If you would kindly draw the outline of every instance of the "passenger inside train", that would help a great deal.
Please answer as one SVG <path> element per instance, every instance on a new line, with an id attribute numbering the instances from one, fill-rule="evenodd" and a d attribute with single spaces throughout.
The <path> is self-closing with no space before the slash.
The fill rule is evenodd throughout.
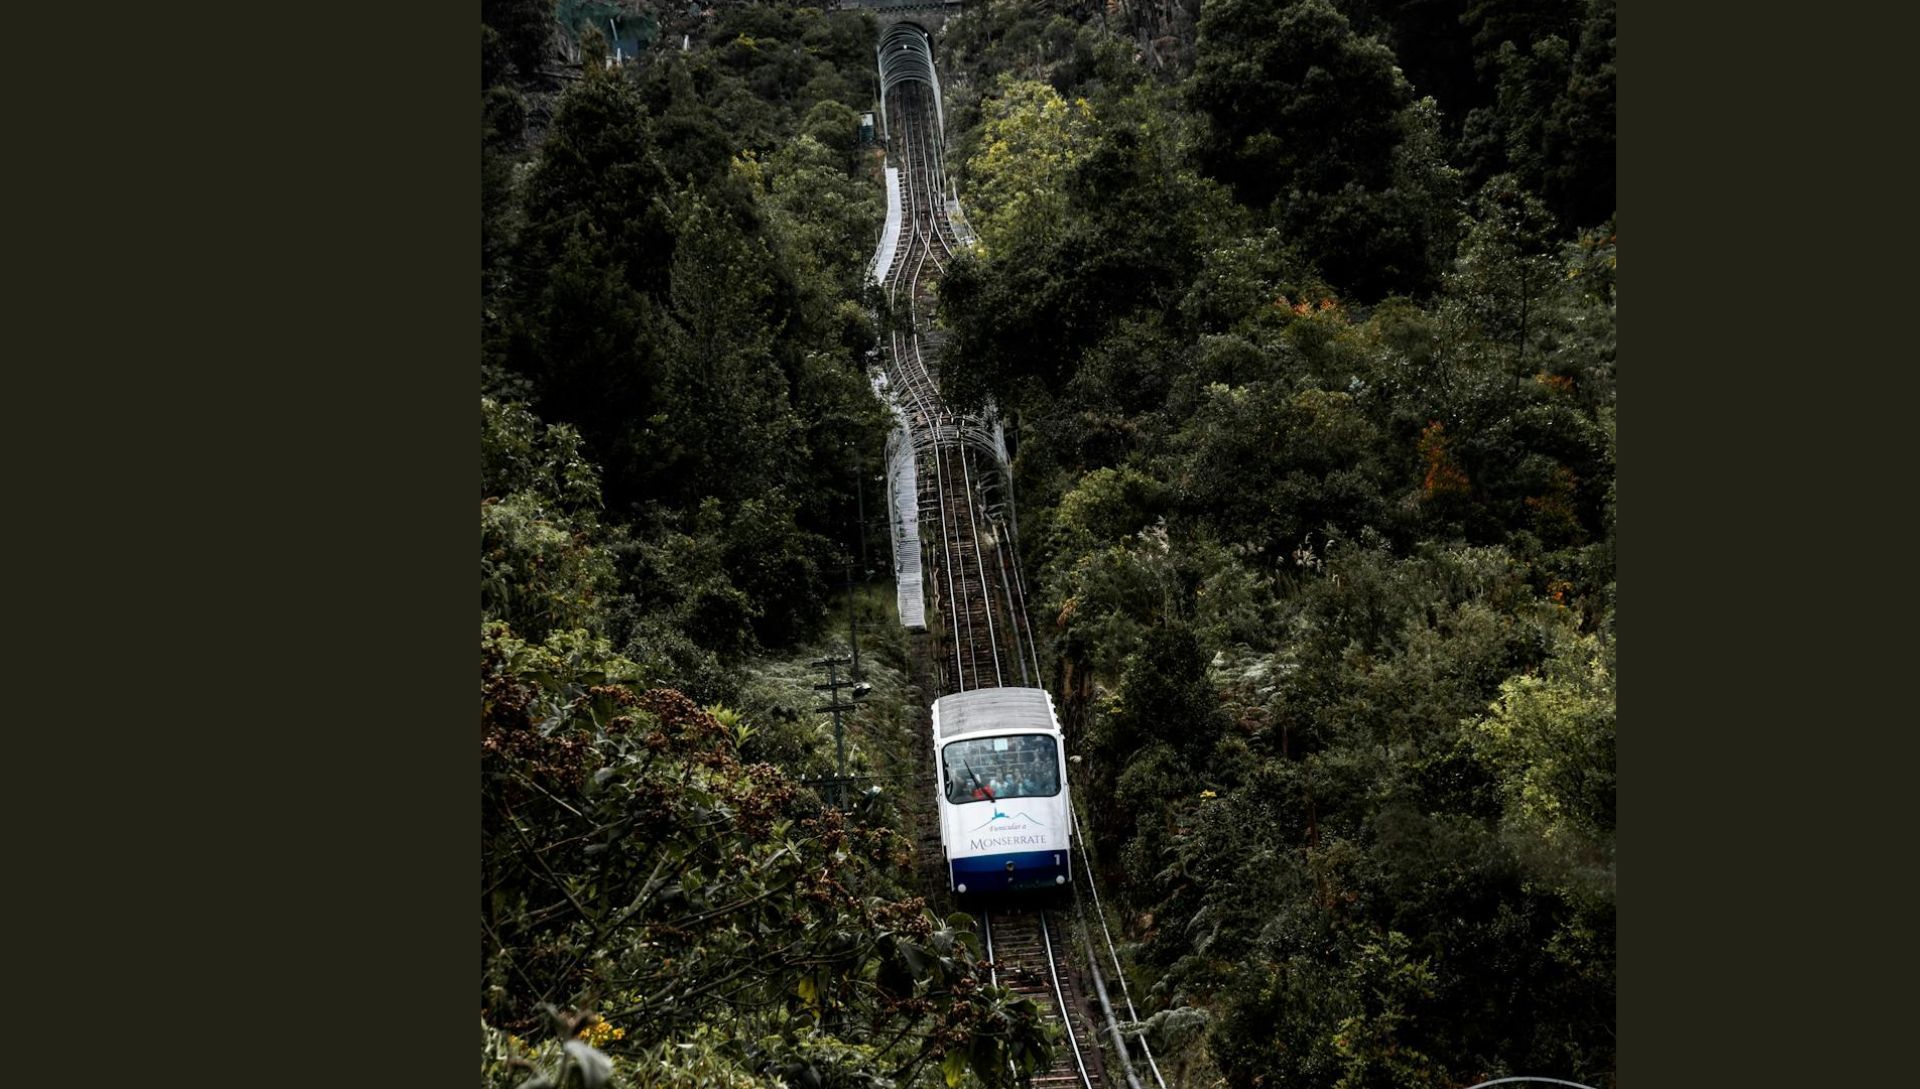
<path id="1" fill-rule="evenodd" d="M 952 804 L 1023 797 L 1050 797 L 1060 792 L 1057 747 L 1053 737 L 1037 734 L 1008 737 L 964 739 L 948 744 L 943 751 L 948 801 Z"/>

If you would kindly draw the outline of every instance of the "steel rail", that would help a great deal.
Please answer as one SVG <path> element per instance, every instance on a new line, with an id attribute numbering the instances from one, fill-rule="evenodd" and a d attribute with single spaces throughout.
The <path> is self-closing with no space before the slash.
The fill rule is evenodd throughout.
<path id="1" fill-rule="evenodd" d="M 1029 674 L 1020 631 L 1020 608 L 1015 596 L 1014 587 L 1010 572 L 1006 546 L 995 532 L 995 547 L 1000 587 L 1007 602 L 1010 618 L 1010 640 L 1012 655 L 1020 673 L 1022 687 L 1036 687 L 1037 680 Z"/>
<path id="2" fill-rule="evenodd" d="M 1488 1086 L 1506 1083 L 1521 1082 L 1546 1083 L 1573 1087 L 1573 1089 L 1593 1089 L 1580 1083 L 1549 1077 L 1527 1076 L 1513 1076 L 1490 1080 L 1468 1087 L 1468 1089 L 1483 1089 Z"/>
<path id="3" fill-rule="evenodd" d="M 934 488 L 934 500 L 941 522 L 940 551 L 931 555 L 938 567 L 933 580 L 934 589 L 938 594 L 940 578 L 945 577 L 947 590 L 943 603 L 947 621 L 945 634 L 953 652 L 956 679 L 964 680 L 964 669 L 961 663 L 961 646 L 953 622 L 953 613 L 961 607 L 954 583 L 950 536 L 946 531 L 948 499 L 941 459 L 936 456 L 934 460 L 934 472 L 929 478 Z M 921 398 L 922 406 L 927 403 Z"/>
<path id="4" fill-rule="evenodd" d="M 1002 680 L 989 586 L 978 553 L 978 528 L 969 479 L 964 496 L 976 551 L 977 590 L 961 556 L 957 561 L 953 544 L 960 520 L 947 480 L 955 474 L 948 458 L 959 457 L 962 477 L 968 475 L 964 450 L 955 451 L 939 434 L 954 417 L 933 404 L 933 382 L 917 330 L 926 266 L 930 260 L 938 272 L 943 266 L 938 250 L 952 251 L 942 227 L 937 160 L 928 153 L 939 142 L 926 139 L 925 111 L 917 87 L 902 87 L 898 100 L 906 164 L 904 184 L 910 221 L 908 247 L 918 260 L 899 262 L 900 275 L 893 278 L 896 299 L 902 278 L 906 281 L 911 328 L 911 352 L 904 359 L 896 349 L 902 379 L 918 409 L 933 419 L 936 502 L 941 521 L 943 573 L 948 592 L 948 612 L 960 614 L 953 637 L 956 675 L 953 682 L 961 689 L 984 686 L 975 609 L 988 630 L 988 646 L 995 663 L 996 681 Z"/>
<path id="5" fill-rule="evenodd" d="M 1032 627 L 1030 607 L 1018 561 L 1018 545 L 1017 538 L 1013 538 L 1008 545 L 1014 557 L 1011 561 L 1013 579 L 1018 595 L 1021 619 L 1026 624 L 1029 653 L 1034 669 L 1037 684 L 1043 675 L 1037 653 L 1038 639 Z"/>
<path id="6" fill-rule="evenodd" d="M 1137 1076 L 1124 1034 L 1107 991 L 1089 931 L 1084 925 L 1084 904 L 1076 900 L 1076 908 L 1081 918 L 1084 949 L 1087 956 L 1088 974 L 1092 980 L 1101 1011 L 1104 1013 L 1114 1053 L 1119 1061 L 1129 1089 L 1144 1089 Z"/>
<path id="7" fill-rule="evenodd" d="M 1019 582 L 1017 556 L 1017 545 L 1010 532 L 1006 540 L 996 545 L 1002 572 L 1001 582 L 1015 624 L 1014 641 L 1015 657 L 1019 664 L 1024 686 L 1035 687 L 1041 683 L 1035 639 L 1027 612 L 1024 591 Z M 1020 625 L 1025 625 L 1025 655 L 1021 654 Z M 1033 664 L 1033 673 L 1029 675 L 1027 667 L 1030 658 Z"/>
<path id="8" fill-rule="evenodd" d="M 894 151 L 903 168 L 898 175 L 907 222 L 902 256 L 890 266 L 887 287 L 896 307 L 905 302 L 909 332 L 892 337 L 891 370 L 917 424 L 913 442 L 932 462 L 933 512 L 939 521 L 941 548 L 927 557 L 942 568 L 929 583 L 945 593 L 946 632 L 953 647 L 953 687 L 963 690 L 987 686 L 986 666 L 991 660 L 994 684 L 1005 684 L 1008 678 L 1001 642 L 1014 654 L 1024 681 L 1033 684 L 1040 674 L 1031 618 L 1025 615 L 1025 594 L 1014 559 L 1001 546 L 991 573 L 980 554 L 989 539 L 1000 541 L 992 516 L 985 531 L 967 446 L 989 441 L 982 426 L 971 417 L 957 417 L 940 402 L 926 343 L 920 335 L 922 303 L 933 303 L 928 288 L 959 244 L 946 199 L 944 134 L 931 123 L 938 112 L 936 77 L 914 67 L 932 62 L 922 37 L 890 36 L 882 54 L 893 90 L 884 106 L 886 131 L 899 135 Z M 969 569 L 962 541 L 973 548 L 974 562 Z M 904 42 L 916 56 L 892 54 Z M 956 497 L 956 480 L 965 493 Z M 966 502 L 964 521 L 958 503 Z"/>
<path id="9" fill-rule="evenodd" d="M 935 156 L 938 138 L 915 142 L 923 176 L 919 191 L 928 211 L 929 231 L 933 242 L 946 252 L 946 257 L 951 258 L 953 251 L 942 236 L 939 229 L 944 195 L 938 183 L 944 175 Z M 915 127 L 918 135 L 925 136 L 925 112 L 918 113 L 919 121 Z M 945 263 L 937 255 L 934 259 L 937 270 L 944 272 Z"/>
<path id="10" fill-rule="evenodd" d="M 955 588 L 952 555 L 952 534 L 948 531 L 949 507 L 945 487 L 944 457 L 936 443 L 934 458 L 935 477 L 939 491 L 937 504 L 943 555 L 942 570 L 947 582 L 948 592 L 947 619 L 950 637 L 954 647 L 956 671 L 955 681 L 959 686 L 959 691 L 966 691 L 965 672 L 961 665 L 959 632 L 955 628 L 955 613 L 961 614 L 967 629 L 968 641 L 971 641 L 971 621 Z"/>
<path id="11" fill-rule="evenodd" d="M 967 466 L 966 450 L 962 447 L 959 457 L 967 501 L 968 522 L 974 547 L 975 564 L 979 574 L 981 591 L 984 600 L 989 644 L 992 655 L 996 687 L 1004 684 L 1001 668 L 998 641 L 993 623 L 991 601 L 988 597 L 988 582 L 983 560 L 978 521 L 975 516 L 973 484 Z"/>
<path id="12" fill-rule="evenodd" d="M 991 929 L 990 912 L 983 911 L 981 915 L 986 957 L 989 964 L 990 981 L 996 988 L 999 984 L 998 967 L 995 956 Z"/>
<path id="13" fill-rule="evenodd" d="M 1094 904 L 1095 914 L 1099 921 L 1127 1010 L 1131 1021 L 1138 1025 L 1140 1019 L 1129 992 L 1124 972 L 1100 900 L 1076 805 L 1070 805 L 1070 814 L 1073 824 L 1073 839 L 1082 856 L 1082 870 Z M 1137 1038 L 1159 1089 L 1166 1089 L 1166 1083 L 1143 1032 Z"/>
<path id="14" fill-rule="evenodd" d="M 929 218 L 929 223 L 933 241 L 944 253 L 946 259 L 950 260 L 954 253 L 954 245 L 948 240 L 952 233 L 950 225 L 946 222 L 945 193 L 939 182 L 944 176 L 943 167 L 933 151 L 923 151 L 922 158 L 926 166 L 928 184 L 923 187 Z M 936 258 L 936 263 L 943 273 L 947 261 Z"/>
<path id="15" fill-rule="evenodd" d="M 1007 518 L 1005 523 L 1006 541 L 1003 550 L 1003 561 L 1009 574 L 1015 602 L 1014 611 L 1018 623 L 1025 626 L 1028 655 L 1033 667 L 1034 685 L 1040 685 L 1043 674 L 1038 657 L 1038 638 L 1033 627 L 1028 598 L 1019 561 L 1019 546 L 1014 507 L 1012 469 L 1009 463 L 1004 468 L 1007 492 L 1006 501 Z"/>
<path id="16" fill-rule="evenodd" d="M 1072 1027 L 1071 1020 L 1066 1014 L 1066 1002 L 1062 991 L 1058 969 L 1045 913 L 1039 915 L 1039 927 L 1045 946 L 1048 968 L 1051 975 L 1062 1023 L 1066 1033 L 1082 1083 L 1088 1089 L 1093 1089 L 1087 1072 L 1085 1060 Z"/>
<path id="17" fill-rule="evenodd" d="M 961 691 L 981 687 L 978 647 L 975 635 L 965 563 L 963 557 L 949 573 L 949 585 L 954 586 L 953 578 L 957 574 L 959 580 L 953 603 L 966 630 L 965 643 L 968 663 L 971 667 L 973 684 L 969 685 L 965 671 L 957 678 Z M 959 516 L 950 503 L 941 506 L 941 526 L 944 540 L 949 551 L 949 563 L 959 535 Z M 936 446 L 935 463 L 938 473 L 947 474 L 948 448 Z"/>
<path id="18" fill-rule="evenodd" d="M 1048 1079 L 1056 1083 L 1063 1077 L 1078 1082 L 1082 1089 L 1096 1089 L 1105 1077 L 1089 1063 L 1079 1032 L 1074 1027 L 1060 950 L 1054 945 L 1046 911 L 1018 911 L 1002 914 L 1003 919 L 1019 920 L 1010 945 L 996 940 L 994 915 L 984 908 L 976 915 L 988 954 L 990 977 L 996 986 L 1004 986 L 1025 997 L 1036 1001 L 1062 1029 L 1068 1048 L 1055 1052 L 1054 1066 L 1035 1075 L 1035 1080 Z"/>
<path id="19" fill-rule="evenodd" d="M 923 232 L 915 194 L 922 188 L 909 161 L 902 180 L 907 192 L 903 205 L 911 211 L 907 249 L 911 253 L 916 251 L 917 261 L 902 260 L 898 264 L 898 277 L 905 279 L 909 329 L 917 330 L 919 324 L 918 305 L 919 285 L 931 246 L 917 245 L 928 232 Z M 947 530 L 949 500 L 941 458 L 935 456 L 935 504 L 940 512 L 942 556 L 941 569 L 947 584 L 948 636 L 954 652 L 956 682 L 965 688 L 965 670 L 961 660 L 961 640 L 953 629 L 952 612 L 968 613 L 954 582 L 951 537 Z M 930 399 L 928 378 L 916 331 L 907 338 L 910 355 L 900 352 L 899 334 L 896 329 L 894 355 L 906 387 L 919 408 L 924 421 L 938 427 L 937 407 Z M 900 285 L 896 282 L 891 295 L 898 302 Z M 965 620 L 971 642 L 971 617 L 966 615 Z"/>
<path id="20" fill-rule="evenodd" d="M 929 185 L 924 187 L 934 237 L 950 259 L 958 242 L 947 216 L 945 186 L 940 184 L 946 179 L 944 156 L 944 133 L 935 133 L 926 143 L 922 151 L 922 159 L 927 165 Z M 924 135 L 926 114 L 920 113 L 921 122 L 920 129 Z"/>

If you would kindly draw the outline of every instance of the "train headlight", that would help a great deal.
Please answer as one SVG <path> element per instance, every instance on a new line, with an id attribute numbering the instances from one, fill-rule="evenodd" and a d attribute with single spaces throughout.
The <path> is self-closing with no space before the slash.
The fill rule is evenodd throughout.
<path id="1" fill-rule="evenodd" d="M 1010 859 L 1005 864 L 1005 870 L 1011 875 L 1015 869 L 1015 862 Z"/>
<path id="2" fill-rule="evenodd" d="M 956 892 L 963 894 L 967 892 L 967 887 L 965 883 L 959 883 L 956 888 Z"/>
<path id="3" fill-rule="evenodd" d="M 1056 885 L 1064 885 L 1067 879 L 1065 875 L 1056 875 Z"/>

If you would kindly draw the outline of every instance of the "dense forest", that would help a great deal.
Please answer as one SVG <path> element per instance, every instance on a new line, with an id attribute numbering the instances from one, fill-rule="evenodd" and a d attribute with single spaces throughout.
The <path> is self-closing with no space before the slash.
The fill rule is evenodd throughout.
<path id="1" fill-rule="evenodd" d="M 978 241 L 940 283 L 947 397 L 999 413 L 1013 454 L 1022 554 L 1097 858 L 1148 1039 L 1180 1085 L 1444 1088 L 1526 1073 L 1609 1087 L 1614 1081 L 1614 6 L 1611 0 L 970 0 L 936 35 L 953 169 Z M 889 415 L 867 375 L 886 311 L 866 277 L 886 208 L 878 149 L 861 144 L 859 116 L 875 107 L 874 15 L 786 3 L 482 0 L 481 191 L 482 1079 L 488 1085 L 999 1085 L 1037 1068 L 1053 1046 L 1028 1003 L 986 982 L 973 934 L 927 907 L 897 803 L 882 791 L 841 807 L 807 784 L 833 764 L 800 662 L 840 646 L 849 574 L 887 568 L 877 472 Z M 874 769 L 905 759 L 909 661 L 883 586 L 856 588 L 879 689 L 858 757 Z"/>

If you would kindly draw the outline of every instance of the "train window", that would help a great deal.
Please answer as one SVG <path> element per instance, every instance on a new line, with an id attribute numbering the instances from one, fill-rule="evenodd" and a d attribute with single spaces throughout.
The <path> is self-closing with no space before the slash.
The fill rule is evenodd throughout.
<path id="1" fill-rule="evenodd" d="M 1047 797 L 1060 793 L 1059 757 L 1055 739 L 1045 734 L 993 738 L 967 739 L 952 742 L 943 749 L 946 790 L 949 803 L 960 804 L 978 800 L 999 800 L 1023 797 Z"/>

